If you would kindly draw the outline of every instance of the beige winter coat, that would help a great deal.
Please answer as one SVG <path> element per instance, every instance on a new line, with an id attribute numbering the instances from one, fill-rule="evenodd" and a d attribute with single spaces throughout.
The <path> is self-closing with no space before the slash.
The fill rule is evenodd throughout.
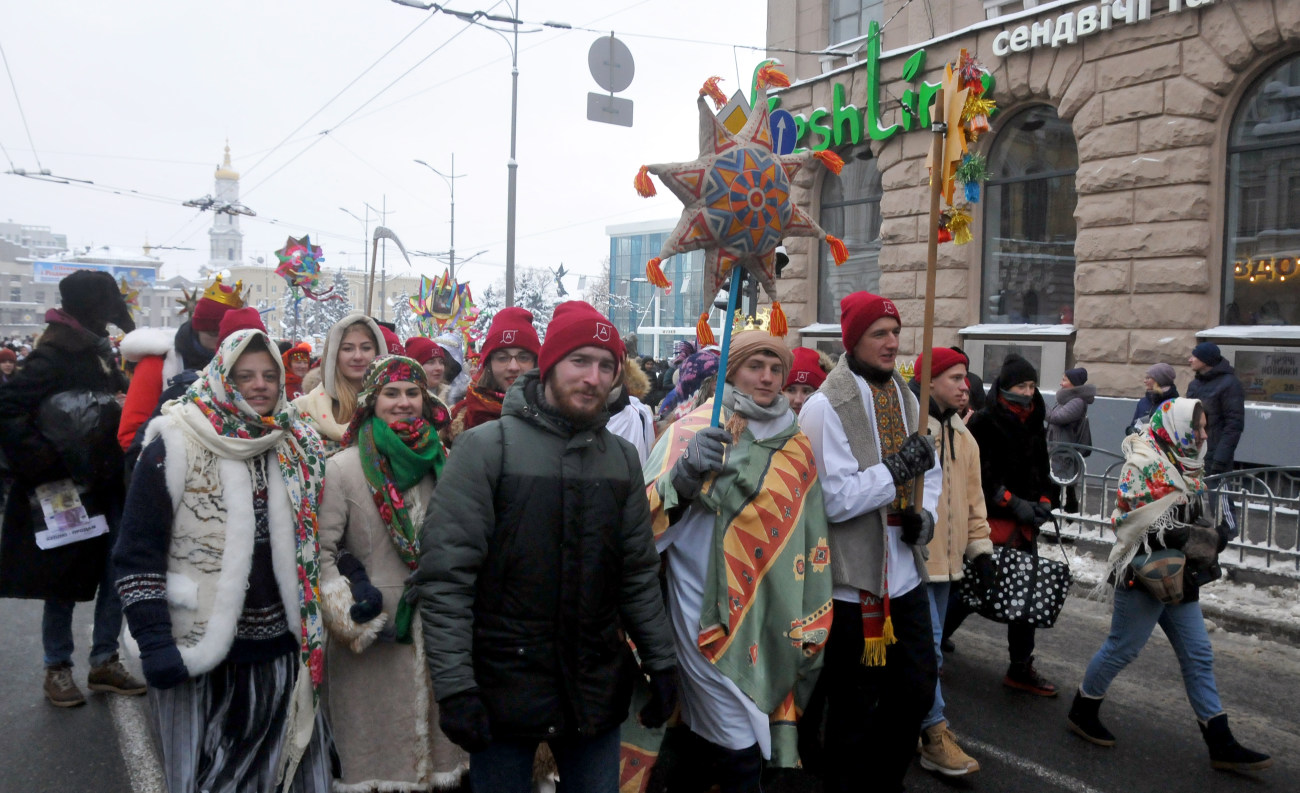
<path id="1" fill-rule="evenodd" d="M 325 701 L 343 771 L 334 791 L 416 791 L 455 787 L 468 764 L 468 756 L 442 733 L 423 649 L 418 613 L 412 623 L 413 643 L 401 645 L 379 637 L 382 629 L 392 624 L 409 570 L 401 560 L 380 517 L 363 474 L 358 448 L 353 445 L 329 459 L 319 513 L 322 609 L 328 631 Z M 351 620 L 349 610 L 353 603 L 349 581 L 339 573 L 335 562 L 339 549 L 346 548 L 362 563 L 372 583 L 383 593 L 384 611 L 378 618 L 359 626 Z M 419 485 L 403 493 L 414 526 L 420 527 L 435 483 L 428 476 Z"/>
<path id="2" fill-rule="evenodd" d="M 981 481 L 979 447 L 963 421 L 954 413 L 942 428 L 938 419 L 928 416 L 929 429 L 942 456 L 943 484 L 940 496 L 934 536 L 928 545 L 927 573 L 931 582 L 957 581 L 961 579 L 963 559 L 993 552 Z"/>

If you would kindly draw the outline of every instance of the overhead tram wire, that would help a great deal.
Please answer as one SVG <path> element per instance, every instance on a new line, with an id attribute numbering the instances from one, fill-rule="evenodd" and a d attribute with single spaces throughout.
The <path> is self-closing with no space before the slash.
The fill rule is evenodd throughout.
<path id="1" fill-rule="evenodd" d="M 2 44 L 0 44 L 0 58 L 3 62 L 14 96 L 15 100 L 33 155 L 40 170 L 46 171 L 40 160 L 21 101 L 13 74 L 8 62 L 7 57 Z"/>
<path id="2" fill-rule="evenodd" d="M 347 122 L 416 69 L 422 65 L 470 28 L 475 25 L 468 22 L 459 30 L 454 33 L 446 40 L 368 99 L 339 121 L 329 128 L 320 133 L 305 147 L 278 167 L 269 175 L 244 192 L 245 197 L 258 189 L 282 170 L 316 145 L 326 136 Z"/>
<path id="3" fill-rule="evenodd" d="M 358 74 L 333 96 L 301 123 L 283 139 L 264 153 L 253 165 L 243 171 L 244 175 L 249 174 L 288 142 L 309 123 L 323 112 L 359 81 L 369 73 L 432 19 L 434 15 L 429 15 L 419 23 L 371 64 Z"/>

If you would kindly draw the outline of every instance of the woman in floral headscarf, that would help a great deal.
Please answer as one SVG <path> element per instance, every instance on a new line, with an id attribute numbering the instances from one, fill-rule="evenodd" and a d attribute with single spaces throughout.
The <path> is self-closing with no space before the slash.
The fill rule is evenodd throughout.
<path id="1" fill-rule="evenodd" d="M 277 790 L 325 793 L 330 787 L 328 735 L 316 699 L 323 676 L 323 628 L 319 608 L 317 509 L 326 461 L 319 437 L 299 419 L 282 396 L 283 362 L 263 330 L 240 330 L 228 336 L 184 396 L 164 404 L 161 416 L 149 424 L 143 450 L 133 474 L 113 558 L 124 613 L 137 644 L 162 745 L 164 771 L 170 793 L 265 791 Z"/>
<path id="2" fill-rule="evenodd" d="M 342 771 L 335 791 L 422 791 L 456 786 L 467 767 L 468 756 L 442 734 L 420 635 L 420 623 L 405 581 L 420 559 L 419 527 L 446 457 L 437 432 L 450 420 L 447 407 L 428 392 L 426 372 L 416 360 L 401 356 L 383 356 L 369 366 L 358 397 L 358 407 L 344 438 L 345 449 L 328 460 L 328 487 L 321 504 L 322 594 L 324 618 L 330 633 L 326 662 L 329 684 L 327 704 Z"/>
<path id="3" fill-rule="evenodd" d="M 1177 655 L 1186 691 L 1216 769 L 1260 770 L 1271 765 L 1270 756 L 1244 748 L 1233 737 L 1219 699 L 1213 671 L 1213 654 L 1198 601 L 1198 586 L 1218 576 L 1199 578 L 1186 574 L 1194 565 L 1184 567 L 1182 599 L 1175 603 L 1164 603 L 1138 583 L 1132 566 L 1136 555 L 1162 549 L 1185 549 L 1198 526 L 1209 526 L 1205 487 L 1201 480 L 1206 439 L 1206 415 L 1199 400 L 1180 398 L 1164 401 L 1153 413 L 1146 431 L 1126 437 L 1121 448 L 1125 456 L 1112 523 L 1117 539 L 1108 557 L 1115 582 L 1115 600 L 1109 637 L 1090 661 L 1068 716 L 1068 727 L 1086 740 L 1102 746 L 1113 746 L 1116 738 L 1100 723 L 1099 708 L 1112 681 L 1141 651 L 1157 623 L 1167 635 Z M 1226 545 L 1227 537 L 1219 537 L 1217 552 Z"/>

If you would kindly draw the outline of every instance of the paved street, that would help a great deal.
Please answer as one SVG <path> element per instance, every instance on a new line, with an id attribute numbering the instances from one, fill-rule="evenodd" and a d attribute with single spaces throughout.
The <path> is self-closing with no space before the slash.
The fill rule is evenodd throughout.
<path id="1" fill-rule="evenodd" d="M 1138 661 L 1118 679 L 1101 713 L 1120 742 L 1113 750 L 1091 746 L 1066 731 L 1064 723 L 1071 692 L 1106 631 L 1110 614 L 1103 605 L 1072 598 L 1056 628 L 1039 634 L 1039 666 L 1063 691 L 1059 698 L 1047 701 L 1004 689 L 999 683 L 1005 666 L 1005 630 L 1000 626 L 972 616 L 954 638 L 959 650 L 948 659 L 946 678 L 949 716 L 965 747 L 981 762 L 982 771 L 970 779 L 951 782 L 935 778 L 915 765 L 907 780 L 910 791 L 987 790 L 1001 793 L 1177 791 L 1212 793 L 1219 791 L 1292 790 L 1300 772 L 1300 760 L 1286 752 L 1300 745 L 1300 724 L 1294 716 L 1300 706 L 1300 649 L 1218 630 L 1212 633 L 1220 692 L 1239 739 L 1276 757 L 1275 767 L 1252 777 L 1212 771 L 1181 686 L 1174 653 L 1158 631 Z M 141 793 L 156 790 L 144 727 L 144 700 L 120 698 L 111 705 L 104 695 L 91 695 L 85 707 L 58 712 L 43 701 L 39 635 L 40 603 L 8 600 L 0 602 L 0 629 L 8 638 L 0 652 L 5 674 L 0 689 L 0 793 L 75 791 L 90 793 Z M 77 608 L 78 674 L 84 681 L 89 608 Z M 802 784 L 781 783 L 768 791 L 815 790 Z M 123 760 L 123 750 L 135 753 L 131 762 Z"/>

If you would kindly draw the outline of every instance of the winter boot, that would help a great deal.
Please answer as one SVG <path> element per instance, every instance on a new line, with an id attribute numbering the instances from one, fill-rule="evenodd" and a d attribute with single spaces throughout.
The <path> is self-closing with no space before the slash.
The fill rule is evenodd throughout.
<path id="1" fill-rule="evenodd" d="M 86 700 L 74 681 L 72 675 L 72 667 L 67 664 L 47 668 L 44 686 L 44 693 L 53 706 L 64 708 L 69 708 L 84 705 Z"/>
<path id="2" fill-rule="evenodd" d="M 1210 753 L 1213 768 L 1223 770 L 1258 770 L 1272 766 L 1272 758 L 1268 755 L 1245 748 L 1238 743 L 1230 731 L 1226 714 L 1220 714 L 1203 724 L 1197 721 Z"/>
<path id="3" fill-rule="evenodd" d="M 1067 718 L 1067 723 L 1070 730 L 1086 740 L 1100 746 L 1109 747 L 1114 746 L 1116 742 L 1115 736 L 1101 723 L 1098 713 L 1104 698 L 1093 698 L 1083 695 L 1080 689 L 1075 696 Z"/>
<path id="4" fill-rule="evenodd" d="M 147 689 L 146 684 L 133 677 L 123 665 L 116 653 L 106 663 L 91 669 L 88 675 L 88 686 L 91 691 L 108 692 L 132 696 L 144 695 Z"/>
<path id="5" fill-rule="evenodd" d="M 1033 665 L 1033 657 L 1026 661 L 1011 663 L 1003 680 L 1003 685 L 1011 688 L 1025 691 L 1041 697 L 1057 697 L 1057 689 L 1053 684 L 1040 675 Z"/>
<path id="6" fill-rule="evenodd" d="M 958 744 L 946 720 L 923 730 L 920 764 L 922 768 L 947 776 L 962 776 L 977 772 L 980 768 L 978 762 L 963 751 Z"/>

